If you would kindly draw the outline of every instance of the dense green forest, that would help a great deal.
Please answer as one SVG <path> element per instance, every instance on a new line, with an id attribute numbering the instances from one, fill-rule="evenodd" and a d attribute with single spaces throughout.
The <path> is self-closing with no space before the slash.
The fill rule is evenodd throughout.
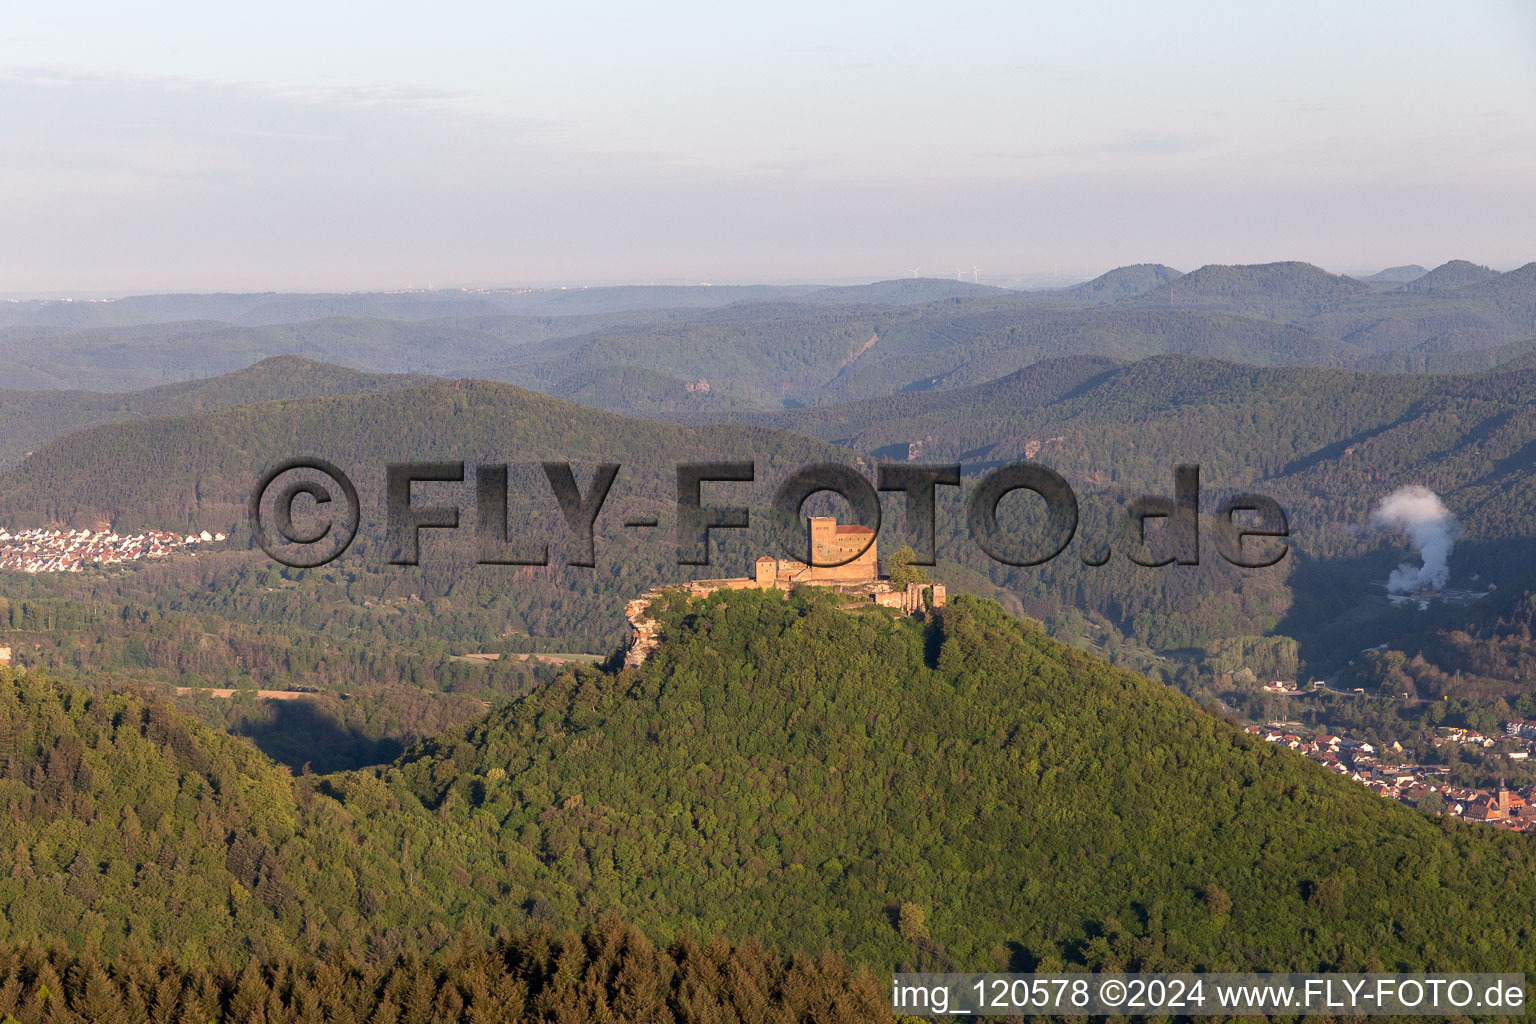
<path id="1" fill-rule="evenodd" d="M 339 955 L 320 960 L 289 954 L 247 958 L 244 965 L 179 964 L 169 957 L 128 954 L 106 963 L 94 953 L 76 955 L 29 946 L 0 950 L 0 1020 L 8 1024 L 289 1024 L 403 1024 L 609 1021 L 692 1022 L 699 1024 L 756 1021 L 845 1023 L 890 1021 L 880 982 L 867 973 L 850 971 L 837 956 L 782 957 L 751 942 L 737 946 L 685 936 L 660 949 L 636 929 L 611 916 L 588 932 L 553 934 L 547 927 L 479 946 L 461 937 L 442 957 L 383 953 L 361 960 Z"/>
<path id="2" fill-rule="evenodd" d="M 293 778 L 242 741 L 205 728 L 150 699 L 65 686 L 34 673 L 6 673 L 0 695 L 0 791 L 14 812 L 0 826 L 0 844 L 18 853 L 0 888 L 4 943 L 51 940 L 114 957 L 130 950 L 199 949 L 225 961 L 241 952 L 385 958 L 395 950 L 440 954 L 467 923 L 480 928 L 586 927 L 617 910 L 658 943 L 692 932 L 758 940 L 789 952 L 843 951 L 854 964 L 1204 968 L 1522 967 L 1533 948 L 1536 907 L 1509 880 L 1535 867 L 1527 839 L 1434 819 L 1390 802 L 1201 712 L 1173 691 L 1065 648 L 991 604 L 961 596 L 931 623 L 842 609 L 823 591 L 789 596 L 744 591 L 666 607 L 663 648 L 639 670 L 572 670 L 484 719 L 420 744 L 392 767 Z M 922 911 L 923 928 L 899 928 L 903 904 Z"/>

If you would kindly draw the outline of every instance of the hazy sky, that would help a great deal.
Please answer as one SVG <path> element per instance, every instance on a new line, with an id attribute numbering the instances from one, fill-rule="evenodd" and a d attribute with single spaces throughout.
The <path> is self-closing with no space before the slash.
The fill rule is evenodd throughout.
<path id="1" fill-rule="evenodd" d="M 1038 274 L 1084 275 L 1119 264 L 1157 260 L 1187 270 L 1204 263 L 1303 259 L 1343 271 L 1462 257 L 1504 268 L 1536 259 L 1536 4 L 1525 3 L 964 3 L 604 4 L 73 2 L 9 5 L 0 26 L 0 293 L 369 288 L 632 281 L 864 279 L 980 268 L 984 283 Z"/>

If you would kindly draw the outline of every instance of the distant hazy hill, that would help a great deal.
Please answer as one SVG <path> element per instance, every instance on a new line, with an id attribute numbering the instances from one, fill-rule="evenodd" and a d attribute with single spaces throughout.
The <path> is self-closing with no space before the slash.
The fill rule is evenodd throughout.
<path id="1" fill-rule="evenodd" d="M 505 313 L 505 307 L 480 293 L 423 291 L 411 292 L 315 294 L 268 293 L 178 294 L 136 296 L 107 300 L 44 301 L 0 304 L 0 327 L 107 328 L 194 321 L 211 321 L 252 326 L 345 317 L 421 320 L 447 316 L 466 316 Z"/>
<path id="2" fill-rule="evenodd" d="M 1294 325 L 1207 311 L 1109 307 L 1068 310 L 1042 302 L 988 299 L 948 300 L 916 306 L 808 310 L 802 305 L 776 304 L 719 311 L 694 319 L 638 326 L 528 344 L 511 351 L 508 361 L 485 369 L 486 375 L 554 393 L 573 393 L 562 383 L 574 376 L 584 383 L 593 373 L 623 366 L 682 380 L 708 379 L 712 387 L 734 388 L 761 406 L 814 404 L 985 382 L 1046 358 L 1090 354 L 1132 359 L 1169 352 L 1193 353 L 1262 364 L 1346 364 L 1364 354 L 1354 347 Z M 668 413 L 644 402 L 608 407 L 628 413 Z M 625 399 L 622 392 L 587 392 L 595 400 Z"/>
<path id="3" fill-rule="evenodd" d="M 359 318 L 423 320 L 504 315 L 551 317 L 607 315 L 671 309 L 682 310 L 715 308 L 741 302 L 758 302 L 793 297 L 815 291 L 817 286 L 617 286 L 545 289 L 450 291 L 313 296 L 297 295 L 273 297 L 240 314 L 237 322 L 253 326 L 337 318 Z"/>
<path id="4" fill-rule="evenodd" d="M 1287 321 L 1298 321 L 1333 309 L 1344 303 L 1374 295 L 1374 290 L 1353 279 L 1332 274 L 1301 261 L 1240 266 L 1208 265 L 1180 277 L 1135 300 L 1142 305 L 1189 309 L 1218 310 Z"/>
<path id="5" fill-rule="evenodd" d="M 712 309 L 734 304 L 791 299 L 823 290 L 821 286 L 720 285 L 716 286 L 616 286 L 535 290 L 513 295 L 498 296 L 497 302 L 509 311 L 522 315 L 559 316 L 667 309 Z"/>
<path id="6" fill-rule="evenodd" d="M 1177 351 L 1269 365 L 1314 365 L 1411 372 L 1485 369 L 1505 360 L 1493 352 L 1536 337 L 1536 264 L 1501 275 L 1462 263 L 1448 264 L 1405 286 L 1358 282 L 1299 262 L 1250 266 L 1207 266 L 1187 275 L 1156 264 L 1120 268 L 1084 284 L 1056 291 L 1020 292 L 953 280 L 901 279 L 851 287 L 651 287 L 343 295 L 152 296 L 107 303 L 0 303 L 0 354 L 13 389 L 127 390 L 229 372 L 276 354 L 298 355 L 367 370 L 497 379 L 552 393 L 581 393 L 615 411 L 684 416 L 692 411 L 626 389 L 592 388 L 592 374 L 615 367 L 709 385 L 732 400 L 770 407 L 864 398 L 908 389 L 961 386 L 1005 375 L 1041 358 L 1088 354 L 1130 359 Z M 123 326 L 147 316 L 162 322 Z"/>
<path id="7" fill-rule="evenodd" d="M 7 383 L 18 390 L 81 389 L 96 391 L 127 391 L 235 372 L 274 355 L 294 355 L 333 362 L 372 372 L 430 372 L 444 368 L 444 353 L 464 361 L 507 350 L 520 334 L 507 335 L 472 323 L 426 324 L 388 320 L 331 320 L 312 323 L 250 328 L 211 320 L 79 331 L 16 327 L 0 331 L 0 356 L 9 368 Z M 549 332 L 534 322 L 526 325 L 531 337 L 546 338 Z"/>
<path id="8" fill-rule="evenodd" d="M 1401 352 L 1378 352 L 1354 356 L 1347 364 L 1350 368 L 1387 373 L 1475 374 L 1497 369 L 1518 369 L 1536 350 L 1536 337 L 1487 348 L 1440 350 L 1436 349 Z"/>
<path id="9" fill-rule="evenodd" d="M 1416 264 L 1410 264 L 1388 268 L 1369 276 L 1360 279 L 1366 282 L 1380 284 L 1405 284 L 1421 277 L 1428 273 L 1426 268 Z"/>
<path id="10" fill-rule="evenodd" d="M 1404 284 L 1404 290 L 1412 292 L 1432 292 L 1454 289 L 1484 282 L 1499 277 L 1499 272 L 1464 260 L 1452 260 Z"/>
<path id="11" fill-rule="evenodd" d="M 840 372 L 819 397 L 822 402 L 852 399 L 894 392 L 956 387 L 992 380 L 1042 359 L 1095 354 L 1129 361 L 1169 353 L 1201 355 L 1263 365 L 1345 365 L 1357 356 L 1355 348 L 1295 326 L 1212 312 L 1126 308 L 1119 305 L 1076 312 L 1038 311 L 1032 316 L 981 315 L 955 319 L 944 331 L 922 322 L 895 326 L 882 336 L 882 341 Z"/>
<path id="12" fill-rule="evenodd" d="M 1159 264 L 1137 264 L 1112 270 L 1092 280 L 1063 289 L 1030 294 L 1044 300 L 1072 305 L 1104 305 L 1146 294 L 1183 276 L 1178 270 Z"/>
<path id="13" fill-rule="evenodd" d="M 841 305 L 917 305 L 953 298 L 993 297 L 1008 294 L 1007 290 L 992 286 L 957 280 L 926 278 L 903 278 L 862 285 L 825 288 L 805 295 L 803 301 L 812 304 Z"/>
<path id="14" fill-rule="evenodd" d="M 935 426 L 945 417 L 963 419 L 974 414 L 999 415 L 1004 418 L 1043 408 L 1088 388 L 1092 383 L 1123 368 L 1124 363 L 1105 357 L 1081 356 L 1045 359 L 998 380 L 965 388 L 913 391 L 891 396 L 787 411 L 745 415 L 744 420 L 796 431 L 864 450 L 900 447 L 889 428 L 894 424 L 930 418 Z M 924 459 L 945 457 L 954 446 L 928 443 L 922 445 Z M 918 433 L 905 443 L 923 443 L 926 435 Z"/>
<path id="15" fill-rule="evenodd" d="M 424 321 L 342 318 L 257 326 L 201 321 L 83 330 L 16 327 L 0 331 L 0 356 L 8 366 L 8 385 L 17 389 L 77 388 L 101 391 L 125 391 L 233 372 L 273 355 L 294 355 L 331 362 L 373 372 L 426 373 L 444 376 L 477 376 L 475 366 L 497 363 L 522 344 L 670 318 L 668 312 L 644 311 L 632 313 L 560 317 L 513 316 L 505 314 Z"/>
<path id="16" fill-rule="evenodd" d="M 703 377 L 686 380 L 631 366 L 594 368 L 566 378 L 550 389 L 551 395 L 587 406 L 639 416 L 684 422 L 715 418 L 739 411 L 759 410 L 776 404 L 769 395 L 730 380 L 710 381 Z"/>
<path id="17" fill-rule="evenodd" d="M 1531 262 L 1511 271 L 1469 285 L 1457 291 L 1455 297 L 1459 300 L 1486 304 L 1510 322 L 1528 327 L 1536 323 L 1536 262 Z M 1536 329 L 1527 331 L 1526 336 L 1536 335 Z"/>
<path id="18" fill-rule="evenodd" d="M 44 300 L 0 303 L 0 327 L 94 328 L 198 320 L 233 322 L 249 310 L 278 297 L 273 293 L 250 293 L 246 294 L 174 294 L 135 296 L 105 300 Z"/>
<path id="19" fill-rule="evenodd" d="M 531 344 L 509 352 L 504 363 L 487 368 L 487 376 L 542 390 L 553 390 L 572 377 L 623 366 L 684 381 L 701 379 L 758 393 L 771 405 L 813 391 L 877 340 L 878 327 L 886 320 L 922 317 L 906 306 L 895 310 L 819 308 L 798 304 L 772 304 L 709 312 L 694 318 L 608 330 Z"/>
<path id="20" fill-rule="evenodd" d="M 1472 283 L 1426 291 L 1396 290 L 1309 320 L 1312 329 L 1345 339 L 1371 352 L 1428 356 L 1485 351 L 1536 337 L 1536 264 L 1531 264 Z"/>
<path id="21" fill-rule="evenodd" d="M 0 467 L 7 466 L 48 441 L 87 426 L 158 416 L 175 416 L 261 402 L 317 396 L 385 392 L 427 383 L 429 378 L 406 375 L 369 374 L 293 356 L 277 356 L 225 376 L 158 387 L 144 391 L 112 394 L 61 390 L 25 392 L 0 391 Z"/>
<path id="22" fill-rule="evenodd" d="M 513 313 L 530 316 L 608 313 L 666 308 L 709 308 L 744 301 L 761 301 L 798 296 L 819 290 L 819 286 L 618 286 L 585 288 L 456 290 L 338 293 L 249 293 L 145 295 L 106 300 L 55 300 L 0 303 L 0 326 L 95 328 L 131 326 L 201 320 L 256 326 L 339 318 L 423 320 L 448 317 L 467 317 Z"/>
<path id="23" fill-rule="evenodd" d="M 1143 296 L 1128 301 L 1139 305 L 1226 310 L 1244 315 L 1295 323 L 1323 336 L 1343 341 L 1369 353 L 1451 353 L 1493 348 L 1536 335 L 1536 264 L 1503 275 L 1457 260 L 1400 288 L 1385 290 L 1302 263 L 1203 267 Z"/>

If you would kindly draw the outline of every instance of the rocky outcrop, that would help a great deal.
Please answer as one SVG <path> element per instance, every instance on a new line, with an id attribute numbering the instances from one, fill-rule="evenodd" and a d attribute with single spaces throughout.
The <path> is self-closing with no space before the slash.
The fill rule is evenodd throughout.
<path id="1" fill-rule="evenodd" d="M 625 616 L 631 627 L 631 635 L 625 651 L 623 667 L 636 667 L 642 664 L 660 644 L 660 623 L 649 615 L 651 603 L 659 594 L 659 590 L 652 590 L 626 603 Z"/>

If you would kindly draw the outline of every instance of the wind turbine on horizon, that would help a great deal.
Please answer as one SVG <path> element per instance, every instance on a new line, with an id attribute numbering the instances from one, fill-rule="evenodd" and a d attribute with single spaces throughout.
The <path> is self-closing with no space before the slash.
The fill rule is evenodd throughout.
<path id="1" fill-rule="evenodd" d="M 963 275 L 964 271 L 960 266 L 956 266 L 956 281 L 963 281 Z"/>
<path id="2" fill-rule="evenodd" d="M 921 266 L 911 268 L 911 271 L 913 279 L 917 278 L 921 269 Z"/>
<path id="3" fill-rule="evenodd" d="M 973 283 L 979 283 L 979 267 L 977 267 L 973 264 L 972 272 L 973 274 Z"/>

